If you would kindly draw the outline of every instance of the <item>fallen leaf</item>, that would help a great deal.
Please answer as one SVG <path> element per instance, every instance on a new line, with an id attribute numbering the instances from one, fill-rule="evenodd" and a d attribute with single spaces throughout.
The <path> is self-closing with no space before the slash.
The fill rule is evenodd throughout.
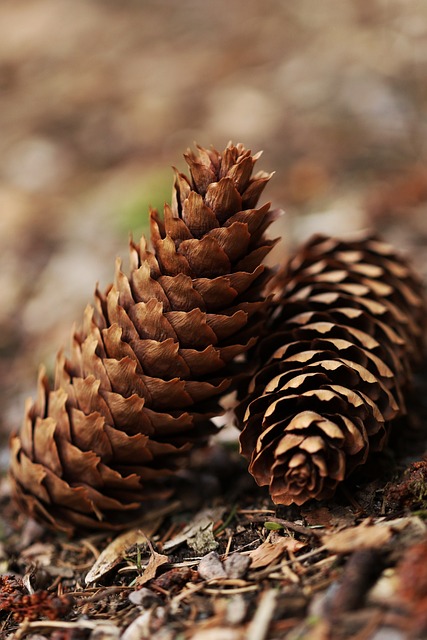
<path id="1" fill-rule="evenodd" d="M 290 537 L 283 537 L 276 534 L 273 534 L 255 550 L 251 551 L 248 555 L 251 560 L 251 569 L 265 567 L 274 562 L 280 559 L 283 554 L 288 551 L 295 552 L 307 544 Z"/>
<path id="2" fill-rule="evenodd" d="M 141 528 L 135 528 L 120 535 L 111 542 L 102 552 L 86 576 L 85 581 L 87 585 L 97 581 L 101 577 L 115 566 L 125 557 L 128 550 L 133 546 L 137 544 L 147 545 L 148 538 L 153 535 L 162 522 L 162 518 L 157 519 L 149 522 L 145 525 L 144 530 Z"/>
<path id="3" fill-rule="evenodd" d="M 313 508 L 310 504 L 310 507 L 304 509 L 301 509 L 301 513 L 309 526 L 320 526 L 331 527 L 331 512 L 329 508 L 325 507 L 317 507 Z"/>
<path id="4" fill-rule="evenodd" d="M 153 581 L 151 587 L 159 587 L 167 591 L 173 591 L 175 592 L 181 589 L 186 583 L 191 581 L 193 577 L 193 571 L 188 567 L 175 567 L 163 573 Z"/>
<path id="5" fill-rule="evenodd" d="M 418 538 L 423 538 L 427 530 L 427 526 L 425 522 L 418 516 L 412 515 L 378 523 L 377 526 L 388 526 L 393 529 L 393 531 L 401 532 L 404 530 L 412 535 L 414 540 Z"/>
<path id="6" fill-rule="evenodd" d="M 59 576 L 62 578 L 66 578 L 70 579 L 74 577 L 74 571 L 71 567 L 67 567 L 63 566 L 58 567 L 52 565 L 44 567 L 44 569 L 50 576 L 55 577 Z"/>
<path id="7" fill-rule="evenodd" d="M 109 623 L 101 622 L 90 634 L 89 640 L 119 640 L 120 636 L 120 630 L 115 626 Z"/>
<path id="8" fill-rule="evenodd" d="M 325 548 L 334 553 L 350 553 L 357 550 L 372 548 L 380 548 L 389 541 L 392 535 L 392 527 L 384 523 L 377 525 L 370 525 L 362 523 L 361 525 L 323 536 L 322 541 Z"/>
<path id="9" fill-rule="evenodd" d="M 284 529 L 284 525 L 279 523 L 269 521 L 265 521 L 267 522 L 264 522 L 264 528 L 268 530 L 275 531 L 283 530 Z"/>
<path id="10" fill-rule="evenodd" d="M 221 519 L 226 507 L 219 507 L 211 509 L 204 509 L 196 514 L 193 519 L 182 532 L 170 540 L 164 543 L 163 548 L 165 552 L 171 551 L 183 543 L 187 543 L 189 547 L 201 555 L 217 548 L 217 543 L 214 538 L 213 533 L 213 523 Z"/>
<path id="11" fill-rule="evenodd" d="M 352 526 L 355 524 L 355 515 L 349 507 L 331 504 L 331 505 L 327 507 L 314 505 L 302 506 L 301 513 L 309 526 L 323 526 L 327 528 L 336 527 L 340 527 L 340 528 Z"/>
<path id="12" fill-rule="evenodd" d="M 150 557 L 148 564 L 143 573 L 143 574 L 136 579 L 135 584 L 137 586 L 143 585 L 150 580 L 155 577 L 158 567 L 164 564 L 169 562 L 168 556 L 157 553 L 152 549 Z"/>

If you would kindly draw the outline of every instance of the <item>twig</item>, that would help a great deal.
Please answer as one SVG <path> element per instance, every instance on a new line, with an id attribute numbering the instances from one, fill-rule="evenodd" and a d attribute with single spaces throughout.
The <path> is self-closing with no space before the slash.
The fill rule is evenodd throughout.
<path id="1" fill-rule="evenodd" d="M 95 593 L 87 598 L 81 597 L 80 598 L 84 604 L 91 602 L 92 603 L 99 601 L 106 597 L 115 593 L 120 593 L 124 591 L 132 590 L 132 588 L 128 586 L 120 585 L 122 586 L 113 586 L 107 587 L 100 589 Z"/>
<path id="2" fill-rule="evenodd" d="M 369 589 L 374 583 L 384 568 L 384 561 L 381 552 L 375 549 L 363 549 L 354 552 L 346 563 L 343 573 L 339 582 L 339 588 L 329 604 L 328 609 L 329 618 L 333 620 L 343 613 L 359 608 L 364 601 L 367 593 Z"/>
<path id="3" fill-rule="evenodd" d="M 105 620 L 99 621 L 94 621 L 81 619 L 76 622 L 54 621 L 38 621 L 30 622 L 26 620 L 22 623 L 18 629 L 12 637 L 13 640 L 20 640 L 29 632 L 36 629 L 65 629 L 63 630 L 71 629 L 85 629 L 92 630 L 100 626 L 109 626 L 112 628 L 117 628 L 113 624 Z"/>
<path id="4" fill-rule="evenodd" d="M 294 522 L 272 516 L 267 518 L 258 517 L 250 518 L 250 522 L 274 522 L 279 524 L 289 529 L 306 536 L 318 538 L 322 537 L 324 535 L 324 531 L 322 531 L 294 523 Z"/>
<path id="5" fill-rule="evenodd" d="M 247 630 L 246 640 L 264 640 L 266 637 L 269 629 L 276 605 L 278 592 L 274 589 L 271 589 L 263 593 L 256 612 Z"/>
<path id="6" fill-rule="evenodd" d="M 230 551 L 234 533 L 232 532 L 229 537 L 227 543 L 226 549 L 224 555 L 224 559 L 228 556 Z"/>
<path id="7" fill-rule="evenodd" d="M 171 602 L 171 604 L 174 604 L 180 602 L 180 601 L 192 596 L 195 593 L 202 590 L 205 586 L 205 583 L 199 583 L 197 584 L 190 584 L 187 589 L 184 590 L 175 596 Z"/>
<path id="8" fill-rule="evenodd" d="M 83 539 L 82 542 L 83 546 L 85 546 L 92 553 L 95 558 L 96 561 L 100 555 L 100 552 L 91 541 L 87 539 Z"/>
<path id="9" fill-rule="evenodd" d="M 231 589 L 223 588 L 217 588 L 207 587 L 203 589 L 203 592 L 207 594 L 214 595 L 222 594 L 225 595 L 235 595 L 259 590 L 259 585 L 248 585 L 248 586 L 232 588 Z"/>
<path id="10" fill-rule="evenodd" d="M 323 546 L 316 549 L 314 549 L 306 553 L 289 560 L 276 565 L 272 566 L 260 571 L 254 571 L 253 576 L 255 580 L 255 578 L 258 580 L 269 576 L 271 572 L 274 572 L 279 570 L 284 566 L 292 565 L 296 562 L 300 562 L 315 556 L 325 551 L 327 547 Z"/>
<path id="11" fill-rule="evenodd" d="M 277 511 L 274 510 L 266 509 L 239 509 L 238 512 L 240 514 L 247 515 L 252 514 L 265 513 L 269 513 L 273 514 Z"/>

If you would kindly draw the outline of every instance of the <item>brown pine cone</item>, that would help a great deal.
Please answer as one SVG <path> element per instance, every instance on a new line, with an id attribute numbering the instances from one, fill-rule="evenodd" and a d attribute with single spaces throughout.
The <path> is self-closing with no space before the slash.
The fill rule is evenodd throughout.
<path id="1" fill-rule="evenodd" d="M 365 461 L 369 452 L 381 450 L 385 445 L 391 421 L 404 412 L 403 391 L 422 352 L 423 344 L 422 329 L 425 311 L 422 287 L 404 260 L 395 255 L 391 247 L 374 238 L 347 242 L 316 235 L 296 255 L 284 271 L 276 278 L 275 290 L 281 294 L 271 335 L 258 346 L 264 363 L 251 382 L 248 397 L 239 408 L 240 416 L 245 412 L 240 440 L 242 453 L 250 461 L 249 470 L 259 485 L 268 485 L 273 501 L 279 504 L 302 504 L 311 498 L 324 499 L 332 496 L 338 484 L 357 466 Z"/>
<path id="2" fill-rule="evenodd" d="M 12 438 L 11 476 L 16 497 L 23 511 L 53 527 L 71 533 L 75 527 L 96 528 L 118 528 L 129 525 L 140 513 L 171 493 L 163 482 L 181 465 L 193 443 L 205 440 L 211 429 L 209 418 L 220 413 L 218 399 L 229 387 L 239 367 L 233 362 L 253 345 L 267 307 L 262 292 L 268 273 L 261 263 L 273 244 L 263 234 L 275 215 L 267 204 L 257 210 L 256 204 L 270 176 L 262 172 L 251 177 L 257 157 L 241 145 L 228 145 L 224 152 L 199 148 L 198 155 L 188 152 L 185 157 L 190 169 L 191 179 L 176 171 L 172 206 L 165 205 L 163 220 L 152 210 L 151 221 L 153 252 L 147 250 L 144 238 L 139 245 L 130 242 L 131 265 L 129 278 L 122 271 L 118 260 L 114 284 L 103 294 L 97 291 L 94 306 L 86 309 L 82 328 L 73 334 L 71 356 L 58 355 L 54 385 L 52 391 L 42 369 L 37 400 L 28 404 L 21 432 Z"/>

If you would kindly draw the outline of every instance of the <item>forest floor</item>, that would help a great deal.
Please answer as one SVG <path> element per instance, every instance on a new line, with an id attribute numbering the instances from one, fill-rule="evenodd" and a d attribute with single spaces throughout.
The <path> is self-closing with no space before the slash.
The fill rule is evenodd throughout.
<path id="1" fill-rule="evenodd" d="M 405 456 L 398 460 L 389 448 L 342 486 L 333 500 L 296 507 L 274 507 L 265 491 L 255 486 L 234 446 L 219 444 L 197 453 L 192 469 L 186 473 L 176 500 L 143 520 L 140 526 L 122 534 L 81 535 L 71 539 L 49 532 L 15 512 L 6 480 L 2 485 L 1 504 L 2 543 L 0 547 L 0 637 L 9 640 L 143 640 L 271 640 L 285 638 L 291 640 L 398 640 L 427 637 L 427 460 L 416 453 L 425 449 L 426 404 L 420 399 L 427 380 L 421 375 L 414 390 L 412 419 L 399 424 L 397 449 Z"/>
<path id="2" fill-rule="evenodd" d="M 362 640 L 423 640 L 427 633 L 427 373 L 420 373 L 408 402 L 409 413 L 395 428 L 395 443 L 340 488 L 334 500 L 293 508 L 274 507 L 266 492 L 255 486 L 233 442 L 216 442 L 210 450 L 199 451 L 175 501 L 124 535 L 98 534 L 67 539 L 26 520 L 12 505 L 7 474 L 9 433 L 21 424 L 24 397 L 34 391 L 38 361 L 47 361 L 48 367 L 91 295 L 96 280 L 106 283 L 112 278 L 115 253 L 125 254 L 127 233 L 146 229 L 148 204 L 161 207 L 169 195 L 172 174 L 168 168 L 192 142 L 220 147 L 230 138 L 266 152 L 259 168 L 277 171 L 266 197 L 287 211 L 274 235 L 282 235 L 280 259 L 312 232 L 341 233 L 370 226 L 409 256 L 427 283 L 426 55 L 427 9 L 421 2 L 329 0 L 321 3 L 242 0 L 205 3 L 199 15 L 197 2 L 74 0 L 72 20 L 68 0 L 3 1 L 0 6 L 0 23 L 9 25 L 0 39 L 0 89 L 2 93 L 0 156 L 0 472 L 0 640 Z"/>

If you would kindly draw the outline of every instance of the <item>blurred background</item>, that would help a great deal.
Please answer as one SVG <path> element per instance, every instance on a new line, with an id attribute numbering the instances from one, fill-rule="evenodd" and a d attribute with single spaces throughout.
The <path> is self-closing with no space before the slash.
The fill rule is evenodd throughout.
<path id="1" fill-rule="evenodd" d="M 137 238 L 146 228 L 148 206 L 161 207 L 170 197 L 173 165 L 185 170 L 182 154 L 193 142 L 222 149 L 231 138 L 256 151 L 265 150 L 258 167 L 276 173 L 264 196 L 286 211 L 273 233 L 284 238 L 273 259 L 284 259 L 294 244 L 316 231 L 341 234 L 372 226 L 403 250 L 409 252 L 423 275 L 427 275 L 427 169 L 426 160 L 427 106 L 427 3 L 421 0 L 218 0 L 214 2 L 159 0 L 2 0 L 0 7 L 0 378 L 0 430 L 5 444 L 9 432 L 21 423 L 24 397 L 33 394 L 39 361 L 52 367 L 57 349 L 68 341 L 72 323 L 79 320 L 98 280 L 103 289 L 112 279 L 116 254 L 123 257 L 126 268 L 129 231 Z M 4 445 L 1 466 L 7 465 L 7 451 Z"/>

